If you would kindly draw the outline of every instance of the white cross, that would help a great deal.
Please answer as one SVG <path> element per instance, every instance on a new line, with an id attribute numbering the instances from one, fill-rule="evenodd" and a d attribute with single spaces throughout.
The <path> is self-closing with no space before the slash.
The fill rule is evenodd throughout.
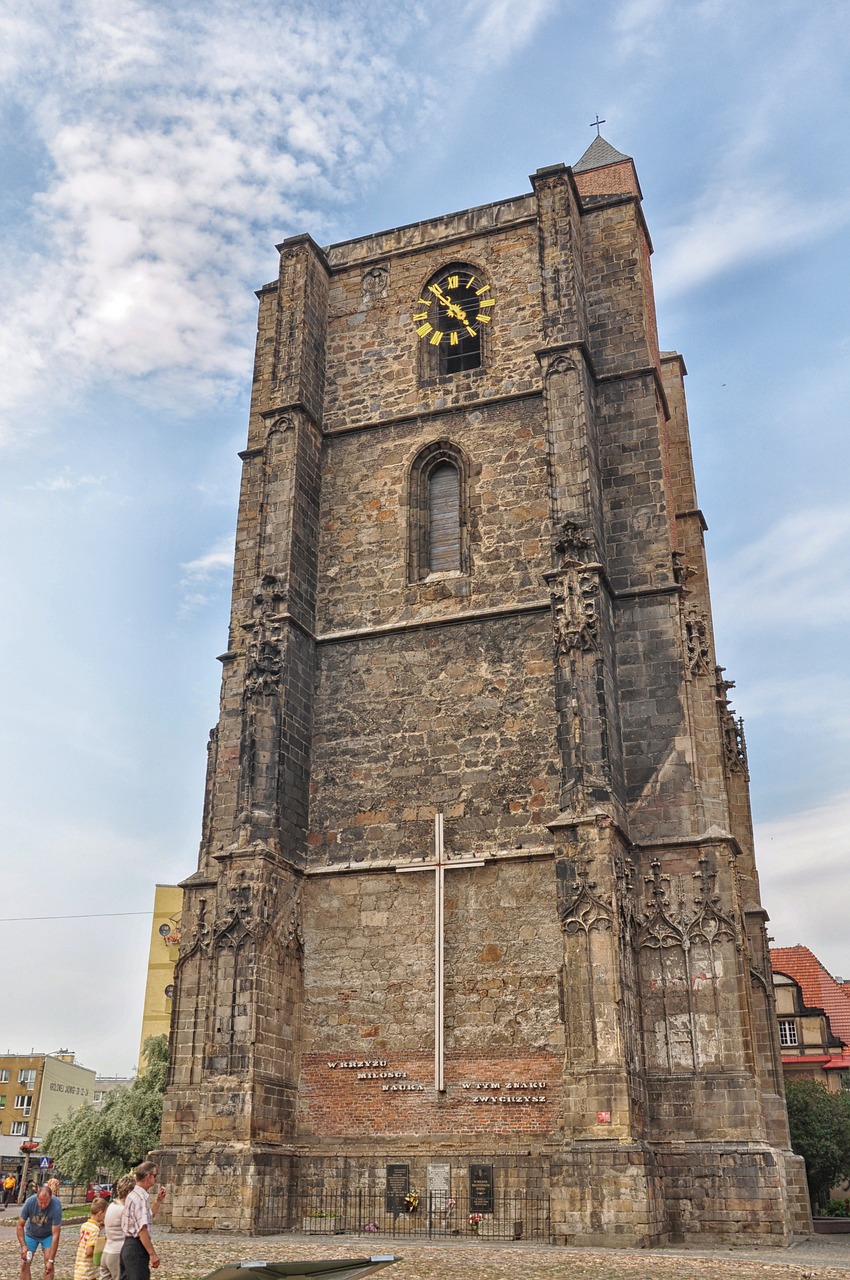
<path id="1" fill-rule="evenodd" d="M 482 858 L 458 858 L 446 860 L 444 851 L 443 830 L 443 814 L 439 811 L 435 816 L 434 841 L 434 861 L 420 863 L 414 866 L 396 867 L 397 874 L 433 870 L 435 874 L 435 947 L 434 980 L 435 995 L 434 1068 L 435 1089 L 439 1092 L 445 1092 L 444 1069 L 444 877 L 447 869 L 480 866 L 485 862 Z"/>

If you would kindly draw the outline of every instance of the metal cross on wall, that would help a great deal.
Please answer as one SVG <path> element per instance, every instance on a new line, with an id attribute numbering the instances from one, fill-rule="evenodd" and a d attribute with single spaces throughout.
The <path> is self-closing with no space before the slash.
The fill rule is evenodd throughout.
<path id="1" fill-rule="evenodd" d="M 434 972 L 435 1007 L 434 1028 L 434 1073 L 435 1089 L 439 1092 L 445 1092 L 444 1069 L 444 879 L 446 870 L 483 865 L 485 860 L 480 857 L 454 858 L 447 860 L 445 856 L 443 832 L 443 814 L 439 812 L 435 814 L 434 833 L 434 852 L 433 861 L 423 862 L 413 866 L 397 867 L 396 871 L 400 874 L 433 870 L 435 875 L 435 949 Z"/>

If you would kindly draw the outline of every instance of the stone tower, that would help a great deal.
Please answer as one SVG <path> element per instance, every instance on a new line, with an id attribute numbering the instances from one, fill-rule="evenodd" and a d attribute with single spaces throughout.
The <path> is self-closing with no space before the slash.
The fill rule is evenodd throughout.
<path id="1" fill-rule="evenodd" d="M 646 227 L 634 163 L 598 137 L 578 164 L 537 170 L 529 194 L 320 249 L 307 234 L 281 244 L 279 277 L 260 291 L 256 365 L 238 523 L 232 613 L 218 726 L 211 736 L 199 870 L 186 881 L 162 1152 L 175 1226 L 268 1230 L 269 1193 L 385 1193 L 389 1177 L 460 1196 L 474 1174 L 497 1193 L 548 1195 L 552 1239 L 578 1243 L 655 1243 L 760 1234 L 780 1243 L 809 1223 L 802 1163 L 789 1150 L 764 921 L 755 869 L 744 742 L 714 650 L 703 537 L 689 446 L 681 357 L 658 349 Z"/>

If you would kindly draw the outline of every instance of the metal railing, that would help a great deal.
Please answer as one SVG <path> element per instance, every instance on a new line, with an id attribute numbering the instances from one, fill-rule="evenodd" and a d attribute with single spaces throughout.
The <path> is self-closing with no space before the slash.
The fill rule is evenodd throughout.
<path id="1" fill-rule="evenodd" d="M 453 1197 L 440 1193 L 424 1193 L 412 1204 L 399 1198 L 357 1189 L 337 1191 L 319 1190 L 293 1193 L 272 1188 L 262 1195 L 259 1206 L 257 1229 L 262 1235 L 291 1231 L 313 1235 L 363 1234 L 408 1238 L 412 1237 L 550 1241 L 549 1197 L 516 1193 L 494 1196 L 489 1209 L 465 1195 Z"/>

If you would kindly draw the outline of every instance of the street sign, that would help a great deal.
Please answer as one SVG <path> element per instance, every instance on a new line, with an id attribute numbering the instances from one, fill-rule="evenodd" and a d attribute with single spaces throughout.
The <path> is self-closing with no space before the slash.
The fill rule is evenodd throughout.
<path id="1" fill-rule="evenodd" d="M 39 1169 L 48 1169 L 52 1167 L 53 1162 L 49 1157 L 43 1156 L 39 1158 Z"/>

